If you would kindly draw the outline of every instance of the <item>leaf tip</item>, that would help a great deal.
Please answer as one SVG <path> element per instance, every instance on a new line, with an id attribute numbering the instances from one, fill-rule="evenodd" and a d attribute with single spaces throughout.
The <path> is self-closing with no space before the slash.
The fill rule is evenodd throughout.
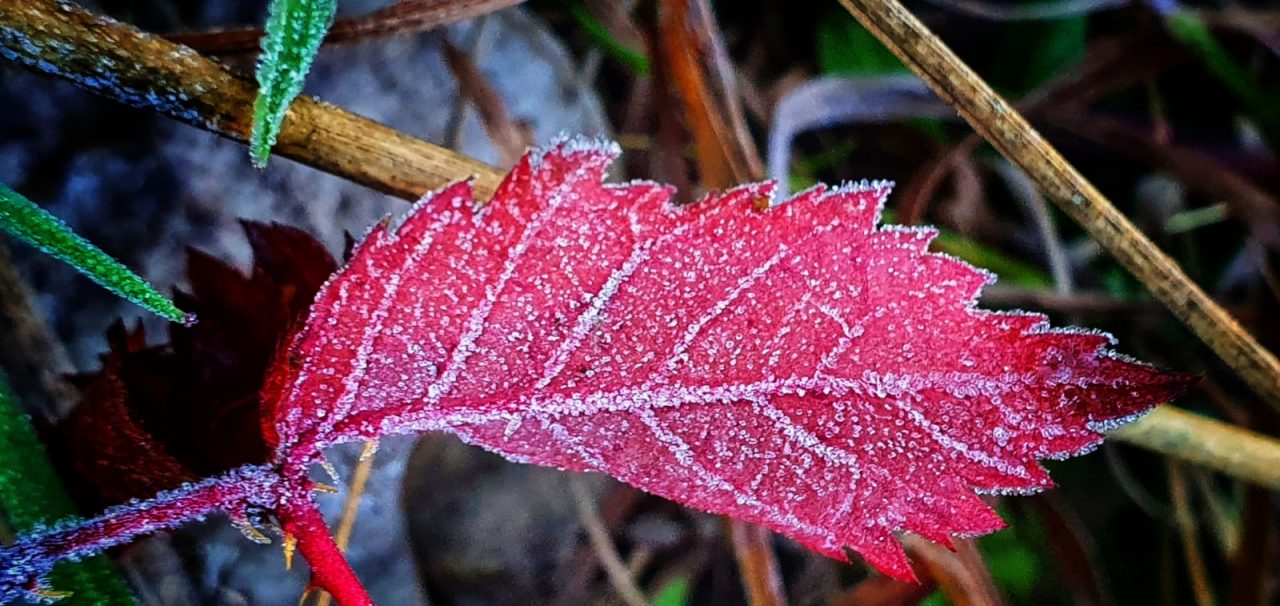
<path id="1" fill-rule="evenodd" d="M 274 144 L 275 137 L 264 133 L 256 122 L 251 135 L 250 147 L 249 152 L 251 164 L 255 169 L 261 170 L 265 170 L 269 162 L 271 150 Z"/>

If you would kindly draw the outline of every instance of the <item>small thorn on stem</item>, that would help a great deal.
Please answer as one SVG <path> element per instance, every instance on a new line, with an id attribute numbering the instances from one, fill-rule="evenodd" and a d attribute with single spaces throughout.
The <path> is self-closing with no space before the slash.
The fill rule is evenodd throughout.
<path id="1" fill-rule="evenodd" d="M 30 592 L 32 598 L 38 603 L 50 603 L 57 602 L 72 596 L 74 592 L 68 591 L 57 590 L 47 587 L 38 587 Z"/>
<path id="2" fill-rule="evenodd" d="M 272 542 L 270 538 L 257 529 L 253 524 L 246 519 L 232 520 L 232 526 L 240 532 L 244 537 L 253 542 L 260 544 L 268 545 Z"/>
<path id="3" fill-rule="evenodd" d="M 291 570 L 293 558 L 297 548 L 297 539 L 295 535 L 289 533 L 285 533 L 283 541 L 283 551 L 286 570 Z"/>
<path id="4" fill-rule="evenodd" d="M 340 491 L 334 486 L 319 482 L 312 482 L 312 490 L 316 492 L 331 494 L 336 494 Z"/>

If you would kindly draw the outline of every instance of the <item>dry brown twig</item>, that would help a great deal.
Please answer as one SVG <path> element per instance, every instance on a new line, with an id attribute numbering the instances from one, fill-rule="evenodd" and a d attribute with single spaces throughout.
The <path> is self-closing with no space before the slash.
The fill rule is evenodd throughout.
<path id="1" fill-rule="evenodd" d="M 164 115 L 240 142 L 248 139 L 256 85 L 190 49 L 70 4 L 53 0 L 5 0 L 0 3 L 0 43 L 10 60 L 61 78 L 127 104 L 153 109 Z M 481 197 L 490 197 L 501 175 L 489 165 L 404 134 L 374 121 L 302 95 L 292 104 L 282 126 L 275 153 L 409 201 L 460 178 L 475 177 L 475 188 Z"/>
<path id="2" fill-rule="evenodd" d="M 575 475 L 568 478 L 567 481 L 577 509 L 580 521 L 587 533 L 590 543 L 606 573 L 607 578 L 621 599 L 629 606 L 644 606 L 649 603 L 617 551 L 608 531 L 597 510 L 593 499 L 582 478 Z"/>
<path id="3" fill-rule="evenodd" d="M 1171 497 L 1174 507 L 1174 517 L 1175 527 L 1182 546 L 1188 577 L 1197 606 L 1214 606 L 1216 602 L 1206 566 L 1200 542 L 1197 517 L 1190 502 L 1191 496 L 1182 464 L 1175 461 L 1167 461 Z"/>
<path id="4" fill-rule="evenodd" d="M 1005 603 L 988 568 L 972 539 L 957 538 L 954 542 L 954 549 L 950 549 L 915 535 L 907 534 L 902 537 L 903 545 L 911 555 L 917 569 L 932 579 L 951 604 L 958 606 L 999 606 Z"/>
<path id="5" fill-rule="evenodd" d="M 725 517 L 725 525 L 741 575 L 749 606 L 784 606 L 787 602 L 778 561 L 773 546 L 773 533 L 767 529 L 757 525 Z"/>
<path id="6" fill-rule="evenodd" d="M 521 3 L 525 0 L 402 0 L 391 5 L 360 16 L 335 20 L 324 40 L 325 45 L 357 42 L 373 38 L 413 34 L 473 18 Z M 257 54 L 264 31 L 255 25 L 246 27 L 196 32 L 177 32 L 165 35 L 166 39 L 208 54 L 225 56 Z"/>

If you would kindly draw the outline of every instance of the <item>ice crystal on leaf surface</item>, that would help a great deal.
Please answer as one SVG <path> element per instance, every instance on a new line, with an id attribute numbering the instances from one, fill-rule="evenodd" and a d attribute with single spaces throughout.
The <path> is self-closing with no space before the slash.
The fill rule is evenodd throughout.
<path id="1" fill-rule="evenodd" d="M 347 605 L 369 602 L 314 510 L 308 473 L 328 445 L 398 433 L 444 431 L 518 461 L 607 474 L 678 503 L 763 524 L 825 555 L 844 560 L 849 547 L 888 575 L 906 579 L 913 574 L 895 533 L 907 530 L 947 545 L 950 536 L 988 533 L 1003 525 L 978 493 L 1024 493 L 1052 485 L 1038 459 L 1069 457 L 1097 446 L 1100 428 L 1124 422 L 1181 393 L 1189 380 L 1110 353 L 1107 334 L 1049 327 L 1042 315 L 980 311 L 972 303 L 991 276 L 950 257 L 925 252 L 934 230 L 877 226 L 889 184 L 875 182 L 812 190 L 770 206 L 768 184 L 743 186 L 687 207 L 669 205 L 670 187 L 652 183 L 604 184 L 603 173 L 618 152 L 613 145 L 571 139 L 522 159 L 487 206 L 479 207 L 465 181 L 425 197 L 399 226 L 378 225 L 358 245 L 348 263 L 321 288 L 305 323 L 279 351 L 262 388 L 262 429 L 275 457 L 269 466 L 242 471 L 235 481 L 258 488 L 240 490 L 203 510 L 226 509 L 243 520 L 246 504 L 273 510 L 313 567 L 315 581 Z M 0 575 L 0 597 L 6 588 L 24 554 L 54 554 L 55 532 L 29 537 L 3 553 L 8 576 Z"/>

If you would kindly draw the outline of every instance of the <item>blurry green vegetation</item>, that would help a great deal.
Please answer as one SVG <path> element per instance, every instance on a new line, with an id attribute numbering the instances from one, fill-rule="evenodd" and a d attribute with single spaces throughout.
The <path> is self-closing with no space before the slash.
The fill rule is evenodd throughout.
<path id="1" fill-rule="evenodd" d="M 10 531 L 29 532 L 40 527 L 78 514 L 69 496 L 63 488 L 53 467 L 27 416 L 12 393 L 5 377 L 0 373 L 0 515 Z M 91 606 L 133 604 L 133 599 L 122 579 L 104 556 L 95 556 L 79 562 L 62 562 L 56 565 L 50 578 L 54 591 L 73 591 L 70 596 L 57 603 L 67 606 Z"/>
<path id="2" fill-rule="evenodd" d="M 688 578 L 680 577 L 665 584 L 657 593 L 652 602 L 652 606 L 684 606 L 688 603 L 689 585 Z"/>
<path id="3" fill-rule="evenodd" d="M 843 10 L 833 9 L 817 23 L 816 38 L 816 56 L 821 73 L 833 75 L 859 76 L 909 73 L 909 69 L 868 31 Z"/>
<path id="4" fill-rule="evenodd" d="M 1280 90 L 1263 88 L 1251 72 L 1230 54 L 1200 17 L 1188 10 L 1179 8 L 1172 11 L 1165 17 L 1165 23 L 1170 34 L 1194 53 L 1217 79 L 1241 101 L 1252 116 L 1262 128 L 1269 142 L 1273 147 L 1280 144 Z"/>

